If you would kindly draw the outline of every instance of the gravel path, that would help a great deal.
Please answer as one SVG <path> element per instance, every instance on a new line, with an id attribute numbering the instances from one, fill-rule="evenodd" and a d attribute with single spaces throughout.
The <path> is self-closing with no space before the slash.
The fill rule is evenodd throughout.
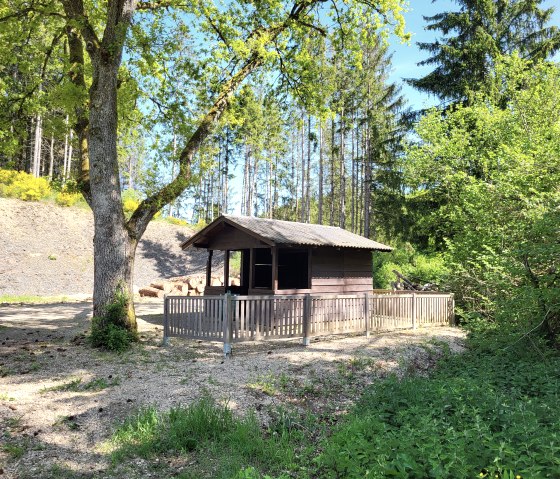
<path id="1" fill-rule="evenodd" d="M 88 330 L 91 302 L 50 305 L 0 307 L 0 441 L 10 441 L 22 446 L 22 454 L 14 459 L 5 448 L 0 454 L 0 468 L 5 478 L 61 477 L 60 468 L 83 477 L 117 477 L 108 472 L 108 456 L 103 444 L 120 421 L 141 406 L 154 404 L 163 409 L 179 404 L 189 404 L 206 393 L 226 403 L 239 414 L 254 410 L 265 425 L 273 408 L 281 405 L 310 410 L 335 417 L 347 410 L 365 386 L 390 373 L 426 372 L 433 366 L 444 343 L 454 351 L 460 351 L 464 333 L 454 328 L 437 328 L 362 336 L 336 336 L 317 338 L 305 349 L 298 340 L 241 343 L 235 345 L 233 358 L 223 359 L 221 344 L 172 338 L 170 347 L 161 347 L 162 302 L 143 302 L 137 306 L 141 342 L 130 351 L 119 356 L 92 349 L 84 343 L 84 333 Z M 148 477 L 139 472 L 137 477 Z"/>

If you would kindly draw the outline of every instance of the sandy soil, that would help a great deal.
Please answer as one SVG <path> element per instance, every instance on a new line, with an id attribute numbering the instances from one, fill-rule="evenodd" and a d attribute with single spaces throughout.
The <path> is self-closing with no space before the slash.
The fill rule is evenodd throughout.
<path id="1" fill-rule="evenodd" d="M 293 407 L 314 409 L 334 417 L 347 409 L 365 386 L 386 374 L 430 371 L 444 342 L 454 351 L 462 349 L 463 332 L 453 328 L 436 328 L 361 336 L 336 336 L 315 338 L 308 348 L 303 347 L 298 339 L 279 341 L 236 343 L 232 358 L 223 359 L 221 344 L 172 338 L 170 347 L 162 347 L 162 302 L 143 302 L 137 306 L 141 340 L 131 351 L 119 356 L 91 349 L 84 341 L 84 334 L 89 329 L 90 302 L 64 304 L 32 306 L 9 306 L 0 308 L 0 441 L 23 444 L 23 453 L 16 459 L 5 450 L 0 453 L 1 477 L 12 478 L 53 477 L 49 473 L 55 465 L 77 473 L 81 477 L 107 477 L 108 457 L 102 446 L 119 422 L 142 405 L 154 404 L 163 409 L 179 404 L 187 404 L 208 393 L 241 414 L 249 410 L 256 411 L 260 420 L 266 425 L 269 411 L 277 405 L 289 403 Z M 99 391 L 87 389 L 93 380 L 106 386 Z M 74 390 L 60 390 L 73 381 L 78 384 Z"/>

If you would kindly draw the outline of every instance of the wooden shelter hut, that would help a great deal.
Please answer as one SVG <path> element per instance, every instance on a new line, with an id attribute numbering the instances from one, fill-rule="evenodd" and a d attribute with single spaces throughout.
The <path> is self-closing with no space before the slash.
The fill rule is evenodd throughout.
<path id="1" fill-rule="evenodd" d="M 227 292 L 238 295 L 347 294 L 359 294 L 373 291 L 371 251 L 392 251 L 390 247 L 337 227 L 242 216 L 223 215 L 214 221 L 182 244 L 183 249 L 193 246 L 208 249 L 205 295 L 221 295 Z M 224 251 L 224 286 L 212 286 L 212 258 L 215 251 Z M 239 281 L 230 277 L 230 261 L 234 252 L 240 252 Z"/>

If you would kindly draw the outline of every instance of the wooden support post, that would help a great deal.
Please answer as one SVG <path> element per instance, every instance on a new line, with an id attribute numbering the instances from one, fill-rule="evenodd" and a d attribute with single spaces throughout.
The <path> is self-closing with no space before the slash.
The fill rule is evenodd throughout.
<path id="1" fill-rule="evenodd" d="M 208 250 L 207 264 L 206 267 L 206 286 L 211 286 L 211 276 L 212 264 L 213 250 Z"/>
<path id="2" fill-rule="evenodd" d="M 164 301 L 164 320 L 163 337 L 162 346 L 168 346 L 169 344 L 169 305 L 168 307 L 169 298 L 165 296 Z"/>
<path id="3" fill-rule="evenodd" d="M 303 346 L 309 346 L 310 342 L 309 334 L 311 315 L 311 294 L 306 294 L 304 298 L 303 311 L 303 322 L 302 326 L 303 332 Z"/>
<path id="4" fill-rule="evenodd" d="M 231 307 L 232 301 L 230 293 L 226 291 L 226 293 L 223 297 L 223 337 L 224 345 L 223 347 L 224 355 L 226 358 L 232 355 L 232 345 L 233 327 L 232 329 L 233 312 Z"/>
<path id="5" fill-rule="evenodd" d="M 230 250 L 225 250 L 224 253 L 224 271 L 223 275 L 224 283 L 224 291 L 228 292 L 230 284 L 229 285 L 230 258 Z"/>
<path id="6" fill-rule="evenodd" d="M 455 304 L 454 300 L 454 296 L 455 295 L 451 294 L 449 299 L 448 300 L 448 313 L 449 325 L 451 326 L 455 326 L 455 313 L 454 308 Z"/>
<path id="7" fill-rule="evenodd" d="M 364 304 L 365 326 L 365 333 L 366 337 L 370 337 L 370 311 L 369 298 L 369 294 L 365 292 L 364 297 Z"/>
<path id="8" fill-rule="evenodd" d="M 417 300 L 416 293 L 412 292 L 412 327 L 413 329 L 417 329 Z"/>

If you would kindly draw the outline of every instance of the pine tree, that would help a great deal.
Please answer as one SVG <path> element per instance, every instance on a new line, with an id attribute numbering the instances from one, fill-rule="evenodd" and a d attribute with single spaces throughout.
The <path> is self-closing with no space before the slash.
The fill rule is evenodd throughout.
<path id="1" fill-rule="evenodd" d="M 517 51 L 522 57 L 533 60 L 544 59 L 555 53 L 560 46 L 560 32 L 557 26 L 547 26 L 554 8 L 540 9 L 543 0 L 455 0 L 459 7 L 458 11 L 439 13 L 433 16 L 424 18 L 428 23 L 426 29 L 442 33 L 443 37 L 431 43 L 417 43 L 420 49 L 429 52 L 430 57 L 418 63 L 419 66 L 433 65 L 435 69 L 422 78 L 406 80 L 410 84 L 421 91 L 435 95 L 445 102 L 471 101 L 474 93 L 488 90 L 493 66 L 499 56 Z"/>

